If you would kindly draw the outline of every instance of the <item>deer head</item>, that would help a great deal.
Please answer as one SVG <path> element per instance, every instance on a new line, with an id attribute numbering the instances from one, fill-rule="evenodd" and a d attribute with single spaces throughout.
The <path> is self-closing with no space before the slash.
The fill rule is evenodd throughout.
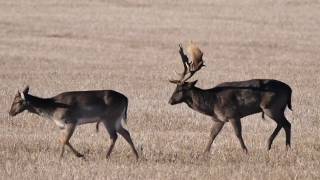
<path id="1" fill-rule="evenodd" d="M 184 70 L 180 75 L 180 79 L 176 80 L 168 80 L 172 83 L 177 84 L 177 86 L 171 97 L 169 101 L 169 104 L 174 105 L 182 102 L 186 102 L 189 95 L 190 90 L 195 87 L 195 85 L 197 82 L 197 80 L 192 82 L 187 82 L 188 78 L 189 79 L 198 71 L 204 66 L 204 63 L 202 58 L 203 54 L 201 50 L 195 45 L 191 43 L 188 48 L 188 51 L 191 56 L 192 59 L 190 63 L 188 58 L 184 53 L 183 48 L 181 44 L 179 44 L 179 51 L 184 68 Z"/>
<path id="2" fill-rule="evenodd" d="M 169 104 L 173 105 L 188 101 L 188 97 L 190 97 L 190 90 L 195 87 L 196 82 L 197 84 L 197 79 L 196 81 L 189 82 L 185 82 L 181 84 L 177 84 L 177 86 L 171 97 L 169 101 Z"/>
<path id="3" fill-rule="evenodd" d="M 29 91 L 29 87 L 27 86 L 22 92 L 18 91 L 15 96 L 10 110 L 9 113 L 10 116 L 14 116 L 22 112 L 27 109 L 28 105 L 28 103 L 26 99 L 26 95 L 27 96 Z"/>

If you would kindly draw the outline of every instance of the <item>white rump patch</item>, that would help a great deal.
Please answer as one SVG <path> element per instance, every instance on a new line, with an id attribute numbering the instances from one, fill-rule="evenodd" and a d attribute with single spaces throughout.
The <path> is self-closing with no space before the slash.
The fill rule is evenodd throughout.
<path id="1" fill-rule="evenodd" d="M 124 109 L 124 110 L 120 117 L 116 120 L 115 125 L 115 129 L 118 130 L 122 127 L 122 121 L 124 121 L 125 110 L 127 109 Z"/>

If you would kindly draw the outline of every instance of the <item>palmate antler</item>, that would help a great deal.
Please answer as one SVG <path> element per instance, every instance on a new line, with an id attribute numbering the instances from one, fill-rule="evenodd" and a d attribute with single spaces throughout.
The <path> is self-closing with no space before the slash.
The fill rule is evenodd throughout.
<path id="1" fill-rule="evenodd" d="M 188 52 L 191 56 L 192 59 L 190 63 L 188 58 L 184 53 L 183 48 L 181 44 L 179 44 L 179 51 L 184 68 L 184 70 L 180 75 L 180 79 L 178 80 L 168 80 L 172 83 L 178 84 L 182 84 L 189 79 L 198 71 L 204 66 L 205 66 L 202 57 L 203 57 L 203 53 L 202 52 L 196 45 L 191 42 L 188 48 Z M 189 74 L 186 78 L 185 76 L 189 73 Z"/>
<path id="2" fill-rule="evenodd" d="M 190 67 L 190 71 L 195 71 L 200 70 L 201 67 L 204 66 L 202 56 L 203 58 L 203 53 L 195 44 L 191 42 L 189 46 L 188 47 L 188 52 L 191 56 L 192 60 Z"/>

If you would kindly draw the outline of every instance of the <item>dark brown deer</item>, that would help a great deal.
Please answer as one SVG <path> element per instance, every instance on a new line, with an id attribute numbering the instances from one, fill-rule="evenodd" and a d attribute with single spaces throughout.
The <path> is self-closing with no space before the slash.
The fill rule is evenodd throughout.
<path id="1" fill-rule="evenodd" d="M 287 106 L 291 111 L 291 98 L 292 90 L 287 84 L 273 79 L 256 79 L 245 81 L 231 82 L 227 82 L 220 84 L 213 88 L 209 89 L 201 89 L 195 86 L 197 81 L 189 82 L 185 82 L 194 75 L 194 73 L 200 70 L 201 66 L 194 71 L 190 71 L 190 64 L 187 56 L 184 53 L 181 44 L 179 52 L 184 66 L 184 70 L 179 80 L 170 80 L 171 83 L 178 84 L 169 101 L 169 104 L 174 105 L 180 103 L 186 103 L 191 108 L 201 113 L 212 117 L 213 123 L 209 141 L 204 152 L 209 152 L 212 144 L 214 140 L 221 130 L 226 122 L 231 122 L 237 138 L 239 139 L 242 148 L 247 154 L 247 149 L 243 140 L 242 135 L 241 118 L 253 114 L 261 112 L 265 114 L 276 122 L 277 126 L 271 135 L 268 140 L 268 150 L 270 150 L 273 140 L 281 129 L 284 128 L 286 135 L 286 147 L 290 148 L 291 129 L 291 125 L 285 117 L 284 112 Z M 190 55 L 193 57 L 198 57 L 194 55 Z M 188 73 L 189 77 L 185 77 Z"/>
<path id="2" fill-rule="evenodd" d="M 83 91 L 65 92 L 51 98 L 41 98 L 29 94 L 29 87 L 26 87 L 23 92 L 18 92 L 15 96 L 10 112 L 9 111 L 10 116 L 14 116 L 26 110 L 51 120 L 60 128 L 61 132 L 60 143 L 61 141 L 62 147 L 60 157 L 63 157 L 65 146 L 66 144 L 77 157 L 83 157 L 83 154 L 79 153 L 70 143 L 69 141 L 77 125 L 98 122 L 96 123 L 102 122 L 110 136 L 111 140 L 111 144 L 108 149 L 106 157 L 109 158 L 118 136 L 117 132 L 129 143 L 136 158 L 138 159 L 138 154 L 135 148 L 129 133 L 126 129 L 123 128 L 121 123 L 122 119 L 126 122 L 127 120 L 127 115 L 128 101 L 127 97 L 122 94 L 112 90 Z"/>

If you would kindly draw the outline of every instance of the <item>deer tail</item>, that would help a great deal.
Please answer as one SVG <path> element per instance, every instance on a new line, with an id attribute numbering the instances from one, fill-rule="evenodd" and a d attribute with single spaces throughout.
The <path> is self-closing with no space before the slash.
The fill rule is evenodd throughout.
<path id="1" fill-rule="evenodd" d="M 289 86 L 289 96 L 287 104 L 288 108 L 292 111 L 291 99 L 292 99 L 292 90 Z"/>
<path id="2" fill-rule="evenodd" d="M 98 121 L 96 125 L 96 132 L 99 132 L 99 127 L 100 121 Z"/>
<path id="3" fill-rule="evenodd" d="M 127 123 L 127 115 L 128 103 L 128 99 L 125 100 L 127 100 L 125 106 L 123 117 L 123 119 L 126 125 Z"/>
<path id="4" fill-rule="evenodd" d="M 96 124 L 96 132 L 99 132 L 99 125 L 101 121 L 98 121 Z"/>

